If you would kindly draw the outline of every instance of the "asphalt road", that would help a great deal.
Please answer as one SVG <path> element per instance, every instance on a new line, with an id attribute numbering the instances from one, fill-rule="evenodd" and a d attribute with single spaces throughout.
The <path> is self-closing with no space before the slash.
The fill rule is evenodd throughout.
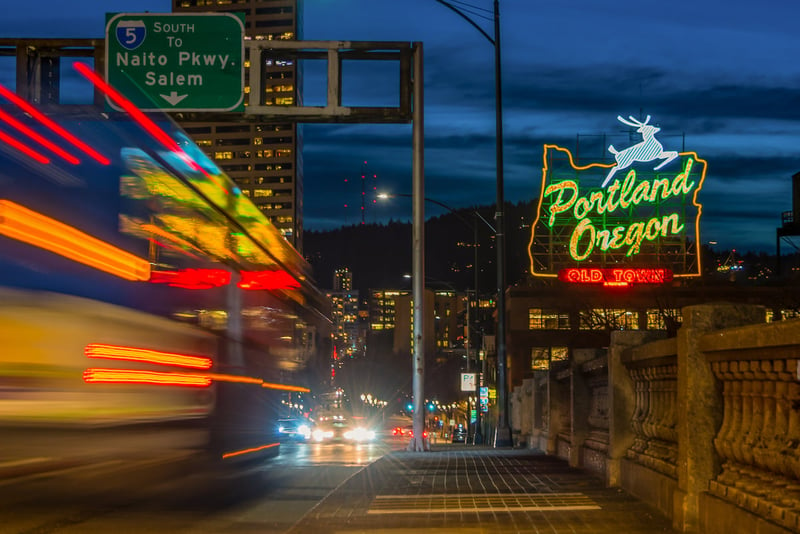
<path id="1" fill-rule="evenodd" d="M 21 476 L 0 478 L 0 533 L 20 534 L 75 533 L 85 534 L 108 533 L 268 533 L 286 532 L 327 495 L 367 465 L 393 449 L 403 448 L 404 443 L 390 439 L 365 445 L 298 443 L 282 444 L 279 457 L 267 461 L 245 475 L 221 477 L 204 472 L 203 466 L 190 463 L 177 450 L 174 454 L 129 456 L 122 458 L 103 456 L 92 462 L 66 462 L 47 470 L 34 470 Z M 32 455 L 28 460 L 35 466 L 37 458 Z"/>

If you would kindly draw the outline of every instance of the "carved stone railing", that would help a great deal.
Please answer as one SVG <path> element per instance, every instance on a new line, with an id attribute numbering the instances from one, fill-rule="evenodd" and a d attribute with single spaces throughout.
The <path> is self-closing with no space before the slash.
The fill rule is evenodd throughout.
<path id="1" fill-rule="evenodd" d="M 633 444 L 626 453 L 627 458 L 677 480 L 676 466 L 678 455 L 677 413 L 677 344 L 675 338 L 648 344 L 646 354 L 640 349 L 632 351 L 623 361 L 629 372 L 634 385 L 635 397 L 635 405 L 631 423 L 634 439 Z"/>
<path id="2" fill-rule="evenodd" d="M 562 458 L 569 459 L 573 445 L 572 424 L 571 377 L 572 371 L 569 366 L 569 362 L 559 362 L 559 364 L 554 364 L 552 369 L 557 387 L 554 387 L 554 395 L 553 401 L 558 405 L 558 416 L 556 436 L 555 451 L 558 456 Z"/>
<path id="3" fill-rule="evenodd" d="M 800 531 L 800 384 L 798 380 L 798 363 L 800 359 L 800 321 L 793 320 L 758 327 L 744 327 L 726 331 L 726 336 L 706 335 L 699 344 L 710 363 L 715 377 L 722 385 L 723 420 L 714 440 L 714 447 L 721 463 L 721 472 L 709 485 L 709 492 L 717 497 L 777 523 L 793 531 Z"/>
<path id="4" fill-rule="evenodd" d="M 589 410 L 586 418 L 587 428 L 586 438 L 583 443 L 582 465 L 591 471 L 605 478 L 607 469 L 605 459 L 608 453 L 609 441 L 609 397 L 608 358 L 605 352 L 602 356 L 589 360 L 581 365 L 581 372 L 589 392 Z"/>

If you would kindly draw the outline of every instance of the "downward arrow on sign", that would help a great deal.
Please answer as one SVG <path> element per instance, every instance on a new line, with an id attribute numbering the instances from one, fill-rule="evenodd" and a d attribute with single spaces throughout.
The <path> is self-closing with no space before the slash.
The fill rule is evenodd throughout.
<path id="1" fill-rule="evenodd" d="M 179 103 L 188 96 L 188 94 L 178 95 L 176 91 L 172 91 L 169 95 L 160 94 L 160 96 L 166 100 L 170 104 L 173 106 L 177 105 Z"/>

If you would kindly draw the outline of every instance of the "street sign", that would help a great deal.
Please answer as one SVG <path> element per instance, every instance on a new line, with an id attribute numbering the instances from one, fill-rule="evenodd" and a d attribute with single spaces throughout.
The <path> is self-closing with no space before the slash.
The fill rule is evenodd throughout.
<path id="1" fill-rule="evenodd" d="M 108 13 L 106 28 L 106 81 L 143 111 L 242 111 L 244 107 L 244 31 L 243 16 L 227 13 L 174 14 L 157 13 Z M 114 103 L 108 100 L 110 107 L 120 110 Z"/>
<path id="2" fill-rule="evenodd" d="M 476 387 L 475 385 L 476 373 L 461 373 L 461 391 L 468 392 L 474 392 Z"/>

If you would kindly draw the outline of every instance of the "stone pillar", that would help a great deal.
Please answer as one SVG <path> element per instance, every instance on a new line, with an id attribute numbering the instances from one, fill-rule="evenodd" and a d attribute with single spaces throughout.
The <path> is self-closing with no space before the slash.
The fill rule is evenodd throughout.
<path id="1" fill-rule="evenodd" d="M 561 415 L 569 407 L 562 404 L 562 400 L 564 397 L 564 390 L 569 387 L 568 383 L 560 381 L 556 378 L 557 373 L 553 370 L 551 361 L 551 367 L 548 376 L 548 397 L 549 423 L 547 445 L 546 453 L 549 455 L 558 456 L 558 435 L 563 429 L 562 427 L 563 423 Z"/>
<path id="2" fill-rule="evenodd" d="M 583 364 L 595 357 L 596 353 L 595 349 L 574 349 L 570 363 L 571 369 L 571 396 L 572 446 L 570 450 L 569 465 L 573 467 L 582 467 L 581 457 L 583 445 L 588 435 L 589 429 L 588 417 L 591 409 L 591 398 L 592 392 L 582 371 Z"/>
<path id="3" fill-rule="evenodd" d="M 698 348 L 699 339 L 705 334 L 720 329 L 765 322 L 765 312 L 762 306 L 730 304 L 691 305 L 682 309 L 683 323 L 678 332 L 678 460 L 677 464 L 678 486 L 674 499 L 673 527 L 684 532 L 698 530 L 700 514 L 699 505 L 700 494 L 708 490 L 710 481 L 721 471 L 713 443 L 722 421 L 723 409 L 721 392 L 716 382 L 710 366 L 704 355 Z"/>
<path id="4" fill-rule="evenodd" d="M 651 331 L 613 331 L 611 335 L 611 340 L 608 352 L 608 373 L 609 438 L 606 485 L 611 486 L 621 486 L 621 461 L 634 441 L 634 434 L 630 425 L 635 409 L 635 397 L 634 384 L 622 359 L 623 353 L 629 349 L 664 337 L 663 333 Z"/>
<path id="5" fill-rule="evenodd" d="M 533 378 L 522 380 L 522 389 L 523 395 L 520 434 L 520 441 L 524 443 L 526 448 L 535 448 L 532 442 L 533 438 L 534 418 L 534 400 L 535 382 Z"/>

